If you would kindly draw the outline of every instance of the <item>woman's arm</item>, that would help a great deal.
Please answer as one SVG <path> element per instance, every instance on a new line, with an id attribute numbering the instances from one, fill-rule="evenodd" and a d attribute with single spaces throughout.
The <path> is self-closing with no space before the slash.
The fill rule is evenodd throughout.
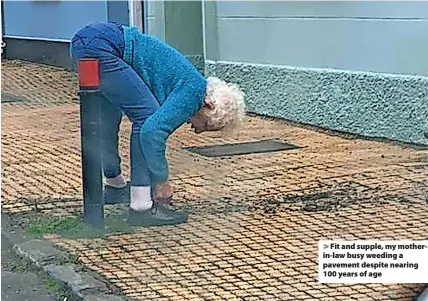
<path id="1" fill-rule="evenodd" d="M 165 153 L 166 149 L 166 142 L 169 136 L 179 127 L 195 115 L 197 111 L 201 108 L 205 94 L 205 84 L 192 85 L 180 83 L 168 97 L 164 104 L 152 115 L 144 122 L 140 135 L 140 140 L 144 155 L 151 175 L 153 185 L 166 182 L 169 176 L 168 164 Z"/>

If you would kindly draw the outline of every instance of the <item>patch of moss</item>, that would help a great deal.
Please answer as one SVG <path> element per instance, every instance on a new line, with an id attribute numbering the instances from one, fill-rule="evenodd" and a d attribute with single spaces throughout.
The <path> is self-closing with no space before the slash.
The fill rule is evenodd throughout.
<path id="1" fill-rule="evenodd" d="M 114 233 L 133 233 L 133 229 L 128 224 L 126 220 L 126 215 L 123 213 L 107 213 L 105 216 L 105 230 L 96 229 L 85 223 L 82 216 L 51 217 L 43 215 L 38 215 L 30 218 L 27 228 L 28 233 L 34 236 L 41 237 L 48 234 L 56 234 L 63 237 L 76 238 L 99 238 Z"/>

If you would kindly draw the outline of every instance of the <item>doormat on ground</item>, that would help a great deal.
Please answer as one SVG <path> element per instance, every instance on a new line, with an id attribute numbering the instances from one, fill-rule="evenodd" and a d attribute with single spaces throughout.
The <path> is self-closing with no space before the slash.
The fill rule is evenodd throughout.
<path id="1" fill-rule="evenodd" d="M 299 146 L 294 145 L 279 141 L 280 140 L 264 140 L 262 141 L 228 144 L 208 146 L 194 147 L 187 147 L 183 149 L 185 149 L 203 156 L 210 157 L 215 157 L 230 156 L 252 154 L 273 152 L 289 150 L 300 148 Z"/>
<path id="2" fill-rule="evenodd" d="M 16 103 L 25 102 L 28 100 L 22 97 L 17 97 L 17 96 L 2 92 L 1 95 L 1 103 Z"/>

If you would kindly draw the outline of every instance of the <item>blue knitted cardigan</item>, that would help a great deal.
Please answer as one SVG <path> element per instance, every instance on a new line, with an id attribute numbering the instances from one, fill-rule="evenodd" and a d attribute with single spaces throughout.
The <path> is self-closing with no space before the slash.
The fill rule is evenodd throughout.
<path id="1" fill-rule="evenodd" d="M 167 138 L 179 127 L 194 116 L 196 112 L 202 108 L 206 90 L 206 80 L 187 58 L 178 51 L 160 40 L 142 33 L 135 27 L 123 26 L 125 42 L 124 59 L 139 75 L 147 85 L 160 104 L 160 108 L 144 122 L 140 132 L 140 139 L 141 145 L 151 177 L 152 184 L 160 183 L 166 181 L 169 175 L 168 165 L 165 152 Z"/>

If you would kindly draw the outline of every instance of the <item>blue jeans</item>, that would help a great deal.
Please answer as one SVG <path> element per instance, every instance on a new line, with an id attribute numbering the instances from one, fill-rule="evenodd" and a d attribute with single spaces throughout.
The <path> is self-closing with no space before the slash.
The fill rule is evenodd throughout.
<path id="1" fill-rule="evenodd" d="M 101 153 L 103 164 L 103 173 L 106 178 L 113 178 L 121 173 L 121 161 L 118 149 L 118 135 L 123 111 L 132 123 L 132 130 L 130 139 L 131 167 L 131 186 L 150 186 L 151 182 L 150 175 L 142 150 L 142 146 L 140 142 L 140 130 L 145 120 L 159 108 L 159 103 L 147 86 L 135 71 L 123 60 L 124 40 L 123 33 L 117 24 L 94 23 L 83 28 L 73 37 L 70 50 L 72 59 L 75 64 L 82 58 L 98 58 L 100 65 L 100 94 L 102 105 L 102 146 Z"/>

